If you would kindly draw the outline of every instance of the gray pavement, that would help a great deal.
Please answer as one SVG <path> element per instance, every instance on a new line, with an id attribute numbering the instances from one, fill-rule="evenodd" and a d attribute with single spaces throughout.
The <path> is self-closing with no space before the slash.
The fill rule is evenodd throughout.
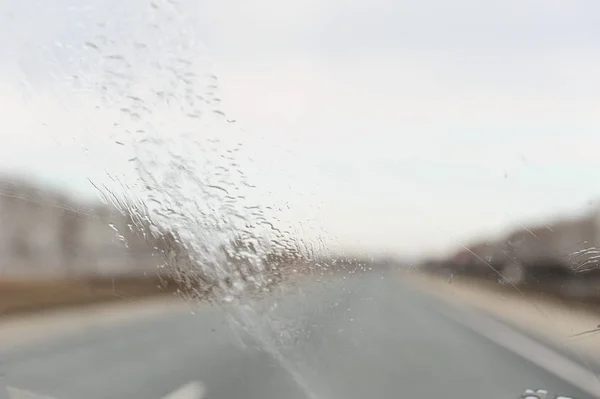
<path id="1" fill-rule="evenodd" d="M 0 354 L 0 384 L 25 389 L 59 399 L 94 399 L 98 398 L 159 399 L 192 381 L 202 381 L 205 387 L 205 398 L 220 399 L 322 398 L 326 399 L 377 398 L 517 398 L 527 388 L 543 388 L 553 393 L 582 398 L 592 397 L 532 362 L 468 328 L 446 314 L 453 311 L 449 305 L 411 288 L 395 275 L 371 273 L 307 285 L 301 291 L 255 303 L 242 308 L 233 307 L 227 311 L 208 306 L 200 307 L 194 315 L 185 309 L 151 318 L 97 328 L 78 335 Z M 9 397 L 1 389 L 0 398 Z"/>

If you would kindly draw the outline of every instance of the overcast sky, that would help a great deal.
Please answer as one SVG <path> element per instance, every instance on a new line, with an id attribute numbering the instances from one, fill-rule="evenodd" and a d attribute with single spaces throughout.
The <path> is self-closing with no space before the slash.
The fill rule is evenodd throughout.
<path id="1" fill-rule="evenodd" d="M 8 171 L 25 171 L 82 193 L 94 193 L 86 178 L 101 179 L 102 168 L 126 168 L 125 157 L 103 140 L 101 145 L 82 132 L 111 130 L 111 110 L 102 110 L 100 90 L 95 56 L 83 43 L 106 35 L 106 47 L 121 51 L 143 77 L 134 77 L 136 94 L 164 77 L 151 62 L 162 59 L 157 53 L 171 47 L 202 73 L 214 73 L 218 79 L 219 109 L 237 122 L 213 121 L 204 125 L 215 134 L 225 128 L 254 158 L 246 170 L 249 180 L 260 188 L 263 201 L 289 204 L 288 217 L 298 222 L 309 220 L 342 247 L 415 255 L 427 250 L 444 251 L 470 238 L 552 215 L 574 213 L 591 206 L 600 196 L 600 30 L 595 20 L 600 11 L 598 1 L 556 0 L 421 0 L 327 1 L 231 0 L 180 2 L 174 23 L 162 9 L 170 3 L 133 1 L 124 5 L 114 1 L 28 1 L 26 6 L 3 0 L 0 21 L 8 29 L 0 39 L 0 109 L 4 144 L 0 150 L 0 167 Z M 144 41 L 151 55 L 135 57 L 123 52 Z M 165 123 L 181 120 L 181 116 L 155 109 Z M 73 83 L 72 76 L 84 82 L 80 87 Z M 81 87 L 76 96 L 69 92 Z"/>

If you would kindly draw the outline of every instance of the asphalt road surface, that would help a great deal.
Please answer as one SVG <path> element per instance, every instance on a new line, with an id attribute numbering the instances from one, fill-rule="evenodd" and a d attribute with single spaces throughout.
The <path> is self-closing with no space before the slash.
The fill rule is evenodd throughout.
<path id="1" fill-rule="evenodd" d="M 193 315 L 188 308 L 125 324 L 109 325 L 66 338 L 0 354 L 0 384 L 23 389 L 57 399 L 117 398 L 122 399 L 199 398 L 221 399 L 322 398 L 326 399 L 403 398 L 518 398 L 526 389 L 543 388 L 551 393 L 580 398 L 594 397 L 600 384 L 587 370 L 504 326 L 493 325 L 476 315 L 442 302 L 403 283 L 397 275 L 372 273 L 319 283 L 311 283 L 301 291 L 241 308 L 232 308 L 229 312 L 203 305 Z M 5 390 L 0 389 L 0 397 L 9 397 Z"/>

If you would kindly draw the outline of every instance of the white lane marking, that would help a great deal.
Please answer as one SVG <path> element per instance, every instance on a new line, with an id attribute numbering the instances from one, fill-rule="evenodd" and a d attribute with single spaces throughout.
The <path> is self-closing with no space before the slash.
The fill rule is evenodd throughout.
<path id="1" fill-rule="evenodd" d="M 6 388 L 8 393 L 8 397 L 11 399 L 55 399 L 51 397 L 38 394 L 28 391 L 8 386 Z"/>
<path id="2" fill-rule="evenodd" d="M 205 385 L 200 381 L 193 381 L 187 384 L 186 384 L 164 397 L 163 399 L 203 399 L 206 390 Z"/>
<path id="3" fill-rule="evenodd" d="M 203 399 L 206 390 L 203 383 L 199 381 L 193 381 L 187 384 L 186 384 L 164 397 L 163 399 Z M 55 399 L 51 397 L 42 395 L 28 391 L 8 386 L 6 386 L 10 399 Z"/>
<path id="4" fill-rule="evenodd" d="M 531 362 L 562 379 L 574 386 L 597 398 L 600 398 L 600 380 L 592 371 L 565 357 L 548 347 L 520 333 L 506 325 L 495 320 L 483 314 L 477 314 L 472 310 L 467 308 L 454 311 L 435 309 L 441 314 L 455 321 Z"/>

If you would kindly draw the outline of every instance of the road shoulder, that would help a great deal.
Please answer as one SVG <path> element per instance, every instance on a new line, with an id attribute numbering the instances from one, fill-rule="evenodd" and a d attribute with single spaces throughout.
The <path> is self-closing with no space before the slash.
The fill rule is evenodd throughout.
<path id="1" fill-rule="evenodd" d="M 600 345 L 600 333 L 591 332 L 599 326 L 600 314 L 593 311 L 568 304 L 569 303 L 511 290 L 494 290 L 487 286 L 473 281 L 455 279 L 451 281 L 438 277 L 418 272 L 410 272 L 402 276 L 415 287 L 455 306 L 468 307 L 509 326 L 516 331 L 533 338 L 597 374 L 600 370 L 600 354 L 597 350 Z"/>
<path id="2" fill-rule="evenodd" d="M 169 298 L 165 297 L 146 298 L 127 302 L 115 302 L 90 305 L 73 309 L 67 309 L 55 310 L 3 318 L 0 328 L 0 351 L 13 350 L 25 346 L 57 338 L 61 338 L 73 334 L 79 334 L 91 329 L 103 326 L 133 323 L 140 320 L 175 311 L 191 310 L 194 305 L 178 297 L 174 296 Z"/>

